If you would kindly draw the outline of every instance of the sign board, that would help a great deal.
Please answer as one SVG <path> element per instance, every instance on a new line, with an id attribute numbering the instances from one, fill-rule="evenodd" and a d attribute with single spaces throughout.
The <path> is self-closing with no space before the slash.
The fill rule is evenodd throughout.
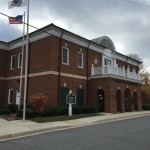
<path id="1" fill-rule="evenodd" d="M 75 104 L 76 102 L 76 96 L 71 93 L 72 94 L 68 94 L 66 97 L 66 103 L 69 104 Z"/>

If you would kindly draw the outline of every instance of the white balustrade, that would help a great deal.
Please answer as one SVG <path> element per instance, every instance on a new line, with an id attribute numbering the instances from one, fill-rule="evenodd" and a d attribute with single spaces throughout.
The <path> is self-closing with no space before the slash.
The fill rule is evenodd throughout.
<path id="1" fill-rule="evenodd" d="M 132 71 L 134 72 L 130 72 L 130 70 L 128 67 L 126 71 L 124 65 L 123 68 L 119 68 L 117 64 L 116 67 L 109 66 L 101 67 L 94 67 L 94 65 L 92 65 L 91 70 L 91 76 L 100 75 L 109 75 L 107 74 L 118 76 L 127 78 L 135 80 L 139 80 L 140 81 L 141 79 L 140 74 L 135 72 L 135 70 Z"/>

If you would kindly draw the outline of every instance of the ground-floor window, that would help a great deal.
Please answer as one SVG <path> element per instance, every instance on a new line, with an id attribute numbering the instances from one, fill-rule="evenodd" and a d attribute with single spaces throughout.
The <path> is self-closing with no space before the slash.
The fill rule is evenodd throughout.
<path id="1" fill-rule="evenodd" d="M 13 89 L 9 89 L 8 96 L 8 104 L 12 104 L 13 98 Z"/>
<path id="2" fill-rule="evenodd" d="M 60 106 L 66 106 L 67 105 L 66 102 L 66 97 L 69 93 L 69 88 L 67 87 L 61 87 L 60 92 Z"/>
<path id="3" fill-rule="evenodd" d="M 84 105 L 84 89 L 82 89 L 78 88 L 77 90 L 76 101 L 77 105 Z"/>

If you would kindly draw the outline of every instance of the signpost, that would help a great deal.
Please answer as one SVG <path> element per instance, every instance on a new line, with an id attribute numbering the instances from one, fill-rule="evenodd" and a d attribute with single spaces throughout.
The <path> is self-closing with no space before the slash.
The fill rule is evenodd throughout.
<path id="1" fill-rule="evenodd" d="M 68 116 L 72 116 L 72 104 L 75 104 L 76 102 L 76 97 L 77 96 L 73 95 L 72 90 L 70 90 L 68 95 L 66 97 L 66 103 L 69 104 L 68 112 Z"/>

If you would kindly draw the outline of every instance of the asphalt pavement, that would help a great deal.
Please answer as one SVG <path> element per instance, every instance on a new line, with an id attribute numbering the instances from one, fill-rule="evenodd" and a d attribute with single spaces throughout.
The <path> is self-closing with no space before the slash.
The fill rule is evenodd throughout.
<path id="1" fill-rule="evenodd" d="M 100 113 L 104 115 L 89 117 L 79 119 L 63 121 L 50 122 L 44 123 L 38 123 L 28 120 L 22 121 L 24 120 L 18 120 L 8 121 L 0 118 L 0 141 L 7 140 L 7 139 L 16 138 L 24 136 L 29 136 L 35 134 L 39 134 L 52 131 L 62 130 L 66 129 L 73 128 L 95 124 L 113 121 L 121 120 L 139 117 L 146 116 L 150 115 L 150 111 L 141 111 L 137 112 L 129 112 L 113 114 L 109 113 Z"/>

